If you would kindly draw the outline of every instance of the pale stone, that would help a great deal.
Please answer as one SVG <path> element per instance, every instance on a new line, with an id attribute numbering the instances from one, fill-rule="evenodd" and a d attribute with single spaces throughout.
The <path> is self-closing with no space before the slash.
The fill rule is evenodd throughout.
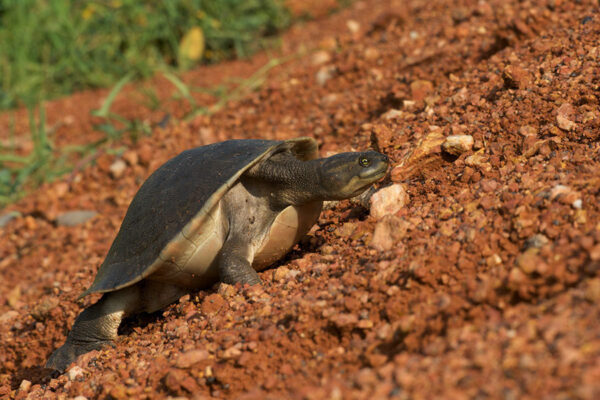
<path id="1" fill-rule="evenodd" d="M 442 149 L 447 153 L 457 156 L 469 151 L 473 148 L 474 140 L 471 135 L 449 135 L 446 139 L 442 145 Z"/>
<path id="2" fill-rule="evenodd" d="M 391 215 L 395 214 L 403 208 L 409 202 L 409 197 L 403 185 L 399 184 L 394 184 L 381 189 L 375 193 L 373 195 L 370 200 L 370 213 L 374 218 L 379 219 L 386 215 L 391 214 Z"/>

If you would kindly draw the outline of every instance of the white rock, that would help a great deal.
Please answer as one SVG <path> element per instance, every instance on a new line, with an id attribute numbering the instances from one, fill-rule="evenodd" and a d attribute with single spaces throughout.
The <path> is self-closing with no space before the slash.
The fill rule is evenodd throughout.
<path id="1" fill-rule="evenodd" d="M 403 185 L 399 184 L 395 184 L 383 188 L 373 194 L 370 200 L 370 213 L 374 218 L 379 219 L 386 215 L 391 214 L 391 215 L 395 214 L 403 208 L 409 202 L 409 197 Z"/>
<path id="2" fill-rule="evenodd" d="M 90 219 L 97 215 L 97 212 L 92 210 L 75 210 L 63 213 L 57 216 L 55 221 L 57 225 L 62 226 L 75 226 L 86 222 Z"/>
<path id="3" fill-rule="evenodd" d="M 118 179 L 123 176 L 124 173 L 127 167 L 127 165 L 124 160 L 119 158 L 120 159 L 117 159 L 111 164 L 109 168 L 110 174 L 113 179 Z"/>
<path id="4" fill-rule="evenodd" d="M 442 145 L 442 149 L 447 153 L 457 156 L 459 156 L 464 153 L 471 150 L 474 144 L 474 140 L 472 136 L 468 135 L 449 135 L 446 139 Z"/>
<path id="5" fill-rule="evenodd" d="M 29 392 L 30 388 L 31 388 L 32 382 L 24 379 L 21 383 L 19 387 L 19 391 L 25 393 Z"/>
<path id="6" fill-rule="evenodd" d="M 336 67 L 334 66 L 328 65 L 330 66 L 324 66 L 320 68 L 316 74 L 315 78 L 318 85 L 322 86 L 326 85 L 324 84 L 333 77 L 336 71 Z"/>
<path id="7" fill-rule="evenodd" d="M 350 32 L 354 34 L 358 32 L 360 29 L 360 25 L 357 21 L 353 20 L 348 20 L 346 23 L 347 27 L 350 31 Z"/>
<path id="8" fill-rule="evenodd" d="M 324 50 L 321 50 L 314 53 L 313 54 L 311 58 L 311 63 L 316 66 L 317 65 L 321 65 L 326 63 L 330 61 L 331 59 L 330 53 Z"/>
<path id="9" fill-rule="evenodd" d="M 396 118 L 400 118 L 402 117 L 404 113 L 400 110 L 395 109 L 391 109 L 389 110 L 380 116 L 384 119 L 389 120 Z"/>
<path id="10" fill-rule="evenodd" d="M 80 377 L 83 377 L 84 373 L 84 370 L 80 367 L 76 365 L 75 365 L 67 371 L 68 380 L 73 381 Z"/>

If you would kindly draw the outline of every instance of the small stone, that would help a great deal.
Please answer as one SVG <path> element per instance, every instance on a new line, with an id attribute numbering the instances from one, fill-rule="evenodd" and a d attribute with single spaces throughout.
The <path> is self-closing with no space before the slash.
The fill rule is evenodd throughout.
<path id="1" fill-rule="evenodd" d="M 533 136 L 537 136 L 537 130 L 535 127 L 528 125 L 524 125 L 519 128 L 519 134 L 520 134 L 524 137 Z"/>
<path id="2" fill-rule="evenodd" d="M 563 185 L 556 185 L 550 190 L 549 194 L 550 200 L 557 200 L 563 204 L 574 205 L 572 204 L 581 198 L 579 193 L 567 186 Z"/>
<path id="3" fill-rule="evenodd" d="M 393 215 L 386 215 L 376 224 L 373 236 L 369 244 L 369 246 L 379 251 L 390 251 L 400 239 L 405 236 L 408 229 L 409 223 L 400 218 Z"/>
<path id="4" fill-rule="evenodd" d="M 74 396 L 73 400 L 88 400 L 87 397 L 80 395 L 75 397 Z"/>
<path id="5" fill-rule="evenodd" d="M 50 297 L 44 299 L 34 306 L 32 310 L 31 309 L 31 314 L 34 319 L 38 321 L 44 321 L 51 311 L 59 305 L 59 300 L 54 297 Z"/>
<path id="6" fill-rule="evenodd" d="M 199 391 L 199 387 L 195 380 L 189 375 L 185 371 L 174 369 L 170 369 L 164 378 L 164 383 L 167 388 L 174 392 L 179 392 L 183 389 L 191 393 L 195 393 Z"/>
<path id="7" fill-rule="evenodd" d="M 324 50 L 319 50 L 312 54 L 311 59 L 311 63 L 316 66 L 324 64 L 330 61 L 331 59 L 330 53 Z"/>
<path id="8" fill-rule="evenodd" d="M 31 388 L 32 382 L 24 379 L 21 383 L 19 387 L 19 391 L 23 393 L 25 393 L 29 392 L 30 388 Z"/>
<path id="9" fill-rule="evenodd" d="M 380 57 L 380 53 L 378 49 L 374 47 L 368 47 L 364 52 L 364 56 L 366 60 L 372 61 L 377 59 Z"/>
<path id="10" fill-rule="evenodd" d="M 563 103 L 557 110 L 557 117 L 556 117 L 559 128 L 566 131 L 571 131 L 576 127 L 576 123 L 571 120 L 574 118 L 575 110 L 571 104 L 567 103 Z"/>
<path id="11" fill-rule="evenodd" d="M 317 84 L 321 86 L 324 86 L 326 82 L 333 78 L 337 70 L 335 66 L 330 65 L 328 66 L 324 66 L 319 69 L 316 74 L 315 77 Z"/>
<path id="12" fill-rule="evenodd" d="M 582 209 L 582 201 L 581 199 L 577 199 L 570 205 L 575 209 Z"/>
<path id="13" fill-rule="evenodd" d="M 419 101 L 423 100 L 430 95 L 434 91 L 434 87 L 431 81 L 423 80 L 417 80 L 410 83 L 411 94 L 411 98 L 415 101 Z"/>
<path id="14" fill-rule="evenodd" d="M 123 159 L 119 158 L 118 158 L 110 165 L 109 170 L 110 174 L 113 179 L 118 179 L 122 177 L 127 167 L 127 165 Z"/>
<path id="15" fill-rule="evenodd" d="M 531 274 L 536 271 L 538 265 L 544 261 L 540 258 L 537 253 L 537 249 L 532 248 L 519 255 L 516 260 L 516 264 L 521 270 L 527 274 Z"/>
<path id="16" fill-rule="evenodd" d="M 393 184 L 379 190 L 373 194 L 370 200 L 370 214 L 376 219 L 380 219 L 387 215 L 391 215 L 395 214 L 403 208 L 409 202 L 409 197 L 403 185 L 401 184 Z"/>
<path id="17" fill-rule="evenodd" d="M 84 370 L 80 367 L 76 365 L 75 365 L 67 371 L 67 376 L 70 381 L 73 381 L 79 378 L 84 376 Z"/>
<path id="18" fill-rule="evenodd" d="M 524 246 L 526 250 L 530 248 L 534 248 L 538 249 L 544 246 L 549 243 L 549 240 L 545 235 L 541 234 L 537 234 L 532 236 L 526 240 Z"/>
<path id="19" fill-rule="evenodd" d="M 219 283 L 218 292 L 223 298 L 227 299 L 232 298 L 236 295 L 238 294 L 238 292 L 233 285 L 225 284 L 227 283 Z"/>
<path id="20" fill-rule="evenodd" d="M 361 320 L 357 323 L 357 327 L 361 329 L 371 329 L 374 325 L 372 321 L 370 320 Z"/>
<path id="21" fill-rule="evenodd" d="M 526 275 L 518 268 L 512 268 L 509 274 L 508 279 L 510 283 L 517 284 L 517 285 L 523 283 L 526 279 Z"/>
<path id="22" fill-rule="evenodd" d="M 329 318 L 333 324 L 339 328 L 349 327 L 353 327 L 357 325 L 358 321 L 358 317 L 355 314 L 342 313 L 338 314 L 335 314 Z"/>
<path id="23" fill-rule="evenodd" d="M 138 153 L 132 150 L 129 150 L 122 154 L 123 161 L 124 159 L 130 166 L 134 166 L 138 164 L 139 160 Z"/>
<path id="24" fill-rule="evenodd" d="M 0 215 L 0 228 L 2 228 L 8 224 L 11 221 L 15 219 L 20 217 L 21 215 L 19 212 L 15 211 L 11 211 L 4 214 Z"/>
<path id="25" fill-rule="evenodd" d="M 447 153 L 452 155 L 459 156 L 464 153 L 469 151 L 473 148 L 474 140 L 471 135 L 449 135 L 446 139 L 442 145 L 442 149 Z"/>
<path id="26" fill-rule="evenodd" d="M 223 353 L 223 358 L 228 359 L 232 359 L 241 356 L 242 352 L 240 349 L 240 345 L 238 344 L 233 346 L 226 349 Z"/>
<path id="27" fill-rule="evenodd" d="M 591 260 L 594 261 L 600 261 L 600 244 L 596 244 L 593 248 L 590 249 L 589 254 Z"/>
<path id="28" fill-rule="evenodd" d="M 600 278 L 596 278 L 589 280 L 589 281 L 585 290 L 584 295 L 585 299 L 593 303 L 597 304 L 600 300 Z"/>
<path id="29" fill-rule="evenodd" d="M 216 314 L 220 312 L 225 312 L 230 308 L 227 302 L 220 294 L 214 293 L 204 299 L 201 305 L 201 310 L 204 315 L 212 315 Z"/>
<path id="30" fill-rule="evenodd" d="M 353 20 L 348 20 L 346 23 L 346 25 L 350 32 L 354 34 L 358 33 L 360 30 L 360 25 L 357 21 Z"/>
<path id="31" fill-rule="evenodd" d="M 202 361 L 208 359 L 209 355 L 208 351 L 203 349 L 196 349 L 184 353 L 180 355 L 176 362 L 176 367 L 181 368 L 188 368 Z"/>
<path id="32" fill-rule="evenodd" d="M 491 171 L 492 168 L 490 162 L 489 164 L 488 159 L 485 155 L 476 153 L 471 155 L 466 158 L 465 159 L 465 164 L 472 167 L 476 167 L 480 168 L 485 171 Z"/>
<path id="33" fill-rule="evenodd" d="M 20 315 L 19 314 L 18 312 L 14 310 L 10 310 L 0 315 L 0 324 L 6 324 L 11 322 Z"/>
<path id="34" fill-rule="evenodd" d="M 278 282 L 282 282 L 288 279 L 290 270 L 286 267 L 282 266 L 283 267 L 276 268 L 273 272 L 273 280 Z"/>
<path id="35" fill-rule="evenodd" d="M 96 211 L 90 210 L 75 210 L 73 211 L 69 211 L 61 214 L 56 217 L 55 222 L 58 226 L 65 226 L 70 227 L 85 223 L 86 222 L 98 214 Z"/>
<path id="36" fill-rule="evenodd" d="M 139 163 L 145 166 L 149 165 L 152 160 L 155 156 L 155 152 L 152 146 L 148 143 L 143 143 L 138 150 Z"/>
<path id="37" fill-rule="evenodd" d="M 404 114 L 403 111 L 395 109 L 391 109 L 389 110 L 383 114 L 381 116 L 382 119 L 389 120 L 397 118 L 401 118 L 403 115 Z"/>
<path id="38" fill-rule="evenodd" d="M 502 74 L 502 78 L 504 82 L 505 87 L 511 89 L 526 88 L 530 82 L 530 78 L 529 73 L 525 70 L 517 66 L 513 65 L 508 65 L 504 70 Z"/>

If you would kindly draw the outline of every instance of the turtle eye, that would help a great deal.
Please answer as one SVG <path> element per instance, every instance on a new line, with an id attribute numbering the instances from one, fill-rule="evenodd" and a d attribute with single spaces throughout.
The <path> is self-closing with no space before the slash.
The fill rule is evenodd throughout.
<path id="1" fill-rule="evenodd" d="M 368 167 L 371 163 L 371 162 L 368 158 L 364 157 L 363 157 L 359 159 L 359 164 L 363 167 Z"/>

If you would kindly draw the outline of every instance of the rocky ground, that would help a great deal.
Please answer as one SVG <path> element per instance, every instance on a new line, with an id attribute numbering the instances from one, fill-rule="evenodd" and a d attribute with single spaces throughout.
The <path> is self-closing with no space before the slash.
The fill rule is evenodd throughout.
<path id="1" fill-rule="evenodd" d="M 241 398 L 245 399 L 490 398 L 596 399 L 600 397 L 600 88 L 600 5 L 596 0 L 374 1 L 356 1 L 348 9 L 294 27 L 282 38 L 284 54 L 305 54 L 276 69 L 261 88 L 213 115 L 170 125 L 135 143 L 122 140 L 128 150 L 119 157 L 103 151 L 96 154 L 94 163 L 38 190 L 2 212 L 17 211 L 21 214 L 0 228 L 0 397 L 15 398 Z M 222 285 L 187 296 L 160 313 L 130 318 L 122 327 L 116 346 L 82 356 L 63 376 L 53 376 L 41 367 L 52 350 L 62 343 L 76 315 L 98 297 L 75 299 L 91 282 L 139 185 L 160 164 L 184 149 L 230 138 L 281 139 L 307 135 L 319 140 L 322 154 L 374 147 L 391 156 L 392 169 L 370 204 L 346 201 L 330 205 L 311 232 L 289 256 L 261 274 L 263 287 L 242 288 Z M 59 123 L 54 140 L 60 144 L 94 139 L 88 109 L 99 106 L 99 94 L 87 92 L 49 104 L 49 123 Z M 246 77 L 267 58 L 263 53 L 250 60 L 196 70 L 186 79 L 219 80 L 228 73 Z M 128 95 L 117 100 L 120 112 L 160 120 Z M 98 214 L 80 225 L 65 226 L 64 212 L 90 209 Z"/>

